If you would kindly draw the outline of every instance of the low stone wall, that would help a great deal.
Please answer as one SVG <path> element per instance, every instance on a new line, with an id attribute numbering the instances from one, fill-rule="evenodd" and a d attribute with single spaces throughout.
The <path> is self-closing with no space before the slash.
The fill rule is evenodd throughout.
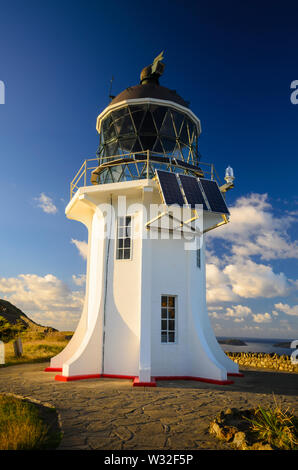
<path id="1" fill-rule="evenodd" d="M 227 356 L 231 358 L 234 362 L 238 363 L 240 367 L 245 366 L 250 367 L 276 370 L 290 372 L 294 372 L 298 373 L 298 364 L 293 364 L 291 361 L 291 357 L 286 355 L 279 355 L 275 353 L 267 354 L 269 353 L 253 353 L 249 352 L 245 353 L 229 352 L 225 352 Z"/>

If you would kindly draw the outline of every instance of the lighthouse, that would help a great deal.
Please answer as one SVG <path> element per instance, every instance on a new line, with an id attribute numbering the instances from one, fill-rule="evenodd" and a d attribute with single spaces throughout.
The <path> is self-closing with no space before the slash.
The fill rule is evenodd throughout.
<path id="1" fill-rule="evenodd" d="M 164 71 L 163 55 L 161 53 L 151 64 L 142 70 L 139 84 L 126 89 L 111 99 L 110 104 L 98 115 L 96 127 L 101 139 L 96 158 L 84 162 L 71 185 L 71 199 L 65 210 L 67 217 L 84 224 L 88 231 L 88 247 L 85 300 L 81 317 L 74 335 L 64 350 L 52 359 L 48 371 L 57 371 L 56 380 L 65 381 L 105 377 L 131 379 L 134 386 L 155 386 L 158 380 L 177 379 L 189 379 L 222 384 L 232 383 L 228 375 L 239 375 L 238 366 L 225 355 L 216 339 L 208 316 L 206 304 L 205 258 L 205 238 L 208 232 L 229 222 L 229 212 L 223 194 L 234 185 L 231 170 L 225 184 L 221 187 L 216 180 L 213 165 L 203 167 L 198 151 L 198 141 L 201 131 L 200 119 L 191 111 L 188 103 L 174 91 L 161 85 L 159 81 Z"/>

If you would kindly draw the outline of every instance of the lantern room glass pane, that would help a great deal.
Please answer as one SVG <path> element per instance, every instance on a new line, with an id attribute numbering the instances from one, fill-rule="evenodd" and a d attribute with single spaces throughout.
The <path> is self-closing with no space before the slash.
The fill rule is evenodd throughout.
<path id="1" fill-rule="evenodd" d="M 144 151 L 147 150 L 151 150 L 154 146 L 156 140 L 156 136 L 149 136 L 141 135 L 140 138 L 141 143 Z"/>
<path id="2" fill-rule="evenodd" d="M 138 132 L 142 123 L 145 113 L 145 111 L 143 110 L 139 110 L 135 112 L 134 112 L 132 108 L 132 119 L 133 119 L 136 131 Z"/>
<path id="3" fill-rule="evenodd" d="M 156 134 L 156 130 L 154 122 L 150 111 L 147 111 L 139 130 L 140 134 Z"/>
<path id="4" fill-rule="evenodd" d="M 187 127 L 187 120 L 185 119 L 183 124 L 181 130 L 179 138 L 183 143 L 187 144 L 189 143 L 189 139 Z"/>
<path id="5" fill-rule="evenodd" d="M 156 124 L 156 126 L 158 130 L 161 128 L 167 109 L 166 107 L 157 107 L 153 112 L 153 117 Z"/>
<path id="6" fill-rule="evenodd" d="M 167 153 L 172 152 L 174 150 L 176 143 L 176 141 L 175 140 L 171 140 L 163 137 L 161 139 L 164 150 Z"/>
<path id="7" fill-rule="evenodd" d="M 162 127 L 160 129 L 160 134 L 169 137 L 176 138 L 175 129 L 174 131 L 173 123 L 170 111 L 168 111 L 163 123 Z"/>
<path id="8" fill-rule="evenodd" d="M 182 123 L 184 119 L 184 115 L 180 113 L 173 111 L 172 110 L 172 114 L 176 131 L 176 134 L 178 138 L 180 133 Z"/>

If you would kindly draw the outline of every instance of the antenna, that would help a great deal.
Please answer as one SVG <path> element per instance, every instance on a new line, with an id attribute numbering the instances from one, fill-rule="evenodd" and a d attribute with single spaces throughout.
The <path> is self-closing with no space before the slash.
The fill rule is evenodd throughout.
<path id="1" fill-rule="evenodd" d="M 114 76 L 113 75 L 110 81 L 109 97 L 111 100 L 115 98 L 115 97 L 116 96 L 111 94 L 113 81 L 114 80 Z"/>

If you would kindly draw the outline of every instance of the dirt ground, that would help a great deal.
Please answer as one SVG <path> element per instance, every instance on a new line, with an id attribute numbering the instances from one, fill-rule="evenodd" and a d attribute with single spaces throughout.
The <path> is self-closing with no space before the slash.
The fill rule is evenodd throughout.
<path id="1" fill-rule="evenodd" d="M 209 423 L 220 410 L 232 407 L 245 409 L 259 404 L 266 406 L 273 404 L 273 394 L 279 403 L 298 414 L 298 374 L 294 374 L 256 369 L 242 369 L 244 378 L 233 378 L 235 384 L 227 385 L 216 385 L 192 381 L 158 381 L 156 388 L 132 387 L 132 381 L 115 379 L 92 379 L 73 382 L 58 382 L 54 380 L 55 373 L 43 372 L 48 363 L 5 367 L 0 369 L 0 392 L 8 392 L 32 398 L 55 406 L 59 414 L 64 434 L 59 449 L 157 450 L 230 449 L 229 445 L 220 442 L 208 433 Z"/>

